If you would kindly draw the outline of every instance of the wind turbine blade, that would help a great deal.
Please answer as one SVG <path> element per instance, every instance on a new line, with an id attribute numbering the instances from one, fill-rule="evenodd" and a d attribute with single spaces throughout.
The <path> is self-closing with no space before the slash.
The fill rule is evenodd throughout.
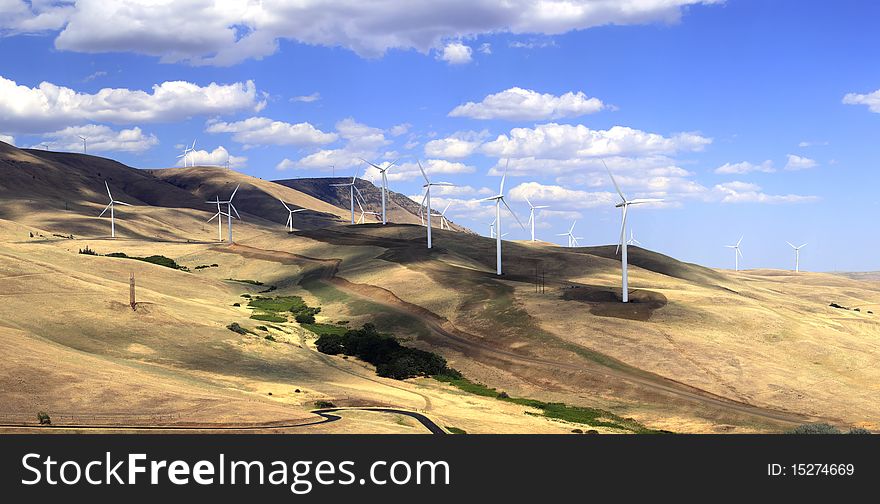
<path id="1" fill-rule="evenodd" d="M 737 241 L 736 246 L 738 247 L 743 239 L 744 237 L 745 236 L 741 236 L 741 238 Z"/>
<path id="2" fill-rule="evenodd" d="M 381 171 L 382 169 L 382 168 L 375 164 L 363 158 L 358 158 L 362 161 L 368 164 Z"/>
<path id="3" fill-rule="evenodd" d="M 506 163 L 504 172 L 501 181 L 500 186 L 499 195 L 503 195 L 504 193 L 504 187 L 506 176 L 507 170 L 508 172 L 509 162 L 509 158 L 507 158 L 507 162 Z"/>
<path id="4" fill-rule="evenodd" d="M 790 245 L 793 249 L 797 250 L 798 247 L 796 247 L 791 243 L 787 241 L 785 242 Z"/>
<path id="5" fill-rule="evenodd" d="M 291 210 L 292 213 L 296 213 L 301 212 L 308 210 L 309 209 L 303 208 L 299 208 L 301 209 L 297 209 Z"/>
<path id="6" fill-rule="evenodd" d="M 525 200 L 526 200 L 530 208 L 533 209 L 535 208 L 532 204 L 527 196 L 525 196 Z"/>
<path id="7" fill-rule="evenodd" d="M 427 184 L 430 184 L 430 181 L 420 162 L 420 160 L 417 160 L 417 163 L 420 170 Z"/>
<path id="8" fill-rule="evenodd" d="M 126 206 L 133 206 L 133 205 L 120 201 L 115 201 L 112 203 L 117 204 L 118 204 Z"/>
<path id="9" fill-rule="evenodd" d="M 236 208 L 235 208 L 230 201 L 229 206 L 235 214 L 240 221 L 241 219 L 240 214 L 238 213 Z"/>
<path id="10" fill-rule="evenodd" d="M 808 244 L 806 243 L 803 244 L 799 247 L 797 248 L 799 249 L 804 247 Z"/>
<path id="11" fill-rule="evenodd" d="M 511 208 L 504 199 L 505 198 L 500 198 L 500 200 L 515 219 L 522 229 L 525 230 L 526 228 Z"/>
<path id="12" fill-rule="evenodd" d="M 532 208 L 538 209 L 542 209 L 549 208 L 549 205 L 539 205 Z"/>
<path id="13" fill-rule="evenodd" d="M 572 233 L 574 228 L 576 224 L 576 220 L 575 220 L 570 228 L 569 233 Z"/>
<path id="14" fill-rule="evenodd" d="M 237 192 L 237 191 L 240 187 L 240 185 L 239 183 L 233 192 L 229 199 L 230 203 L 232 201 L 234 197 Z"/>
<path id="15" fill-rule="evenodd" d="M 624 205 L 623 208 L 622 224 L 621 226 L 620 239 L 618 243 L 617 247 L 618 253 L 620 248 L 624 243 L 625 239 L 626 220 L 627 216 L 627 209 L 628 205 Z"/>
<path id="16" fill-rule="evenodd" d="M 358 195 L 361 197 L 359 198 L 365 202 L 366 202 L 365 199 L 359 189 L 356 185 L 353 185 L 353 187 Z"/>
<path id="17" fill-rule="evenodd" d="M 287 204 L 282 200 L 279 199 L 279 200 L 285 208 L 289 211 L 291 211 L 291 210 Z"/>
<path id="18" fill-rule="evenodd" d="M 649 203 L 662 202 L 665 200 L 658 198 L 639 198 L 629 201 L 630 204 L 638 204 Z"/>
<path id="19" fill-rule="evenodd" d="M 215 218 L 219 218 L 219 217 L 221 214 L 221 212 L 217 212 L 210 218 L 205 222 L 209 222 L 211 221 Z"/>
<path id="20" fill-rule="evenodd" d="M 448 210 L 451 204 L 451 202 L 448 202 L 446 206 L 442 212 L 441 211 L 441 216 L 445 216 L 446 211 Z"/>
<path id="21" fill-rule="evenodd" d="M 109 186 L 106 180 L 105 181 L 105 186 L 109 197 L 111 201 L 113 200 L 112 195 L 110 191 Z"/>
<path id="22" fill-rule="evenodd" d="M 107 205 L 104 209 L 99 215 L 99 217 L 103 216 L 106 211 L 112 207 L 113 203 L 111 201 L 111 203 Z"/>
<path id="23" fill-rule="evenodd" d="M 736 248 L 736 251 L 738 255 L 742 258 L 744 258 L 744 257 L 740 249 L 738 248 Z"/>
<path id="24" fill-rule="evenodd" d="M 608 173 L 617 192 L 623 201 L 626 201 L 626 199 L 613 176 L 613 175 L 607 165 L 603 158 L 602 162 L 606 169 Z"/>

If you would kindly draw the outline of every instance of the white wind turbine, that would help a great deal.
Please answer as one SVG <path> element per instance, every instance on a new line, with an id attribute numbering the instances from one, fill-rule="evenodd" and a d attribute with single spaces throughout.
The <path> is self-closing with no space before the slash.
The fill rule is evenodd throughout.
<path id="1" fill-rule="evenodd" d="M 535 234 L 535 210 L 549 208 L 545 205 L 534 206 L 527 197 L 525 198 L 530 208 L 530 214 L 528 224 L 530 225 L 531 237 L 532 242 L 536 241 Z"/>
<path id="2" fill-rule="evenodd" d="M 227 218 L 228 243 L 233 243 L 233 229 L 232 225 L 233 223 L 232 216 L 233 212 L 240 221 L 241 219 L 240 215 L 232 203 L 232 200 L 240 187 L 240 183 L 230 196 L 228 200 L 216 202 L 218 203 L 227 205 L 227 210 L 224 214 Z M 207 201 L 207 203 L 215 203 L 215 201 Z"/>
<path id="3" fill-rule="evenodd" d="M 388 164 L 384 168 L 362 158 L 361 160 L 379 170 L 382 180 L 381 194 L 382 204 L 382 223 L 383 225 L 387 223 L 386 216 L 386 201 L 388 188 L 387 179 L 387 171 L 399 161 L 397 160 Z"/>
<path id="4" fill-rule="evenodd" d="M 449 223 L 448 219 L 445 216 L 446 213 L 450 206 L 452 202 L 448 202 L 446 206 L 442 212 L 440 214 L 440 223 L 441 229 L 451 230 Z"/>
<path id="5" fill-rule="evenodd" d="M 289 214 L 286 224 L 289 232 L 293 232 L 293 220 L 292 218 L 294 213 L 302 212 L 307 210 L 306 208 L 292 209 L 282 200 L 279 200 L 286 209 L 288 210 Z"/>
<path id="6" fill-rule="evenodd" d="M 451 186 L 455 184 L 447 182 L 431 182 L 419 161 L 416 161 L 425 180 L 425 184 L 423 186 L 425 189 L 425 194 L 422 205 L 425 206 L 426 202 L 427 236 L 427 247 L 428 249 L 432 248 L 432 221 L 431 198 L 430 194 L 432 186 Z"/>
<path id="7" fill-rule="evenodd" d="M 87 152 L 87 137 L 79 135 L 76 135 L 82 140 L 83 146 L 83 153 L 86 154 Z"/>
<path id="8" fill-rule="evenodd" d="M 808 244 L 805 243 L 799 246 L 794 246 L 791 242 L 786 242 L 794 249 L 796 257 L 796 272 L 799 272 L 799 250 Z"/>
<path id="9" fill-rule="evenodd" d="M 216 203 L 217 207 L 217 212 L 209 219 L 205 222 L 209 222 L 216 218 L 218 222 L 218 241 L 223 241 L 222 234 L 222 216 L 228 215 L 221 210 L 221 203 L 218 196 L 215 201 L 209 201 L 206 203 Z"/>
<path id="10" fill-rule="evenodd" d="M 525 230 L 525 227 L 504 199 L 504 185 L 507 169 L 509 165 L 509 160 L 508 158 L 500 185 L 499 193 L 495 196 L 483 199 L 482 201 L 495 201 L 495 227 L 496 249 L 496 275 L 502 275 L 502 240 L 501 215 L 501 205 L 503 204 L 521 227 Z"/>
<path id="11" fill-rule="evenodd" d="M 184 146 L 184 150 L 182 154 L 176 157 L 179 159 L 183 157 L 184 167 L 188 166 L 187 165 L 187 159 L 189 158 L 189 154 L 193 151 L 194 151 L 194 146 L 196 142 L 195 138 L 194 140 L 191 147 L 188 147 Z M 192 160 L 192 166 L 194 166 L 194 160 Z"/>
<path id="12" fill-rule="evenodd" d="M 350 202 L 351 220 L 351 224 L 355 224 L 355 190 L 359 195 L 360 193 L 359 189 L 355 185 L 358 173 L 357 170 L 355 174 L 352 178 L 352 180 L 350 183 L 340 184 L 330 184 L 330 186 L 335 187 L 349 187 L 350 191 Z"/>
<path id="13" fill-rule="evenodd" d="M 630 239 L 626 241 L 628 245 L 636 245 L 640 246 L 642 245 L 636 238 L 635 240 L 634 234 L 632 229 L 630 229 Z"/>
<path id="14" fill-rule="evenodd" d="M 730 248 L 735 250 L 735 271 L 739 271 L 739 260 L 743 255 L 740 249 L 740 244 L 743 239 L 742 235 L 741 238 L 737 241 L 735 245 L 726 245 L 725 248 Z"/>
<path id="15" fill-rule="evenodd" d="M 573 230 L 576 224 L 576 221 L 574 221 L 569 231 L 565 233 L 557 234 L 557 236 L 568 236 L 568 247 L 575 247 L 579 246 L 578 239 L 573 234 Z"/>
<path id="16" fill-rule="evenodd" d="M 490 234 L 490 238 L 495 238 L 495 227 L 496 221 L 494 218 L 493 220 L 489 225 Z"/>
<path id="17" fill-rule="evenodd" d="M 614 206 L 622 209 L 622 222 L 620 235 L 617 250 L 622 250 L 621 258 L 622 268 L 622 302 L 628 302 L 628 275 L 627 252 L 627 245 L 625 233 L 626 229 L 627 210 L 630 205 L 658 202 L 664 201 L 662 199 L 652 198 L 639 198 L 627 200 L 607 166 L 603 160 L 603 164 L 608 172 L 614 186 L 621 199 L 621 201 Z"/>
<path id="18" fill-rule="evenodd" d="M 133 206 L 129 204 L 119 201 L 114 200 L 110 191 L 109 186 L 105 179 L 105 185 L 108 195 L 109 199 L 109 203 L 101 213 L 98 217 L 102 217 L 107 210 L 110 209 L 111 227 L 111 237 L 115 239 L 115 218 L 114 205 L 118 204 L 126 206 Z"/>

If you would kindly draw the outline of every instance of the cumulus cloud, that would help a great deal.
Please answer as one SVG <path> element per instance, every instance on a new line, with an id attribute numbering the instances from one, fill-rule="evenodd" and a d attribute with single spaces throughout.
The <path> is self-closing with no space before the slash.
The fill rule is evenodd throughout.
<path id="1" fill-rule="evenodd" d="M 114 130 L 104 125 L 89 124 L 89 125 L 70 127 L 44 135 L 51 145 L 53 150 L 82 152 L 82 140 L 79 136 L 86 137 L 87 147 L 87 152 L 133 152 L 137 153 L 146 151 L 159 143 L 158 138 L 152 134 L 147 135 L 138 127 L 128 129 Z"/>
<path id="2" fill-rule="evenodd" d="M 366 125 L 358 122 L 352 118 L 346 118 L 336 123 L 336 135 L 345 142 L 341 147 L 330 149 L 321 149 L 302 158 L 285 164 L 281 169 L 293 167 L 305 169 L 320 169 L 329 170 L 333 165 L 338 169 L 358 167 L 364 163 L 360 159 L 376 159 L 381 157 L 385 146 L 391 143 L 386 137 L 382 129 Z M 395 155 L 397 153 L 387 153 Z"/>
<path id="3" fill-rule="evenodd" d="M 717 174 L 745 174 L 755 172 L 774 173 L 775 169 L 771 160 L 767 160 L 759 164 L 755 164 L 745 161 L 737 163 L 727 163 L 713 170 Z"/>
<path id="4" fill-rule="evenodd" d="M 715 197 L 722 203 L 767 203 L 772 204 L 813 202 L 819 199 L 815 196 L 808 196 L 791 194 L 785 195 L 772 195 L 762 192 L 762 188 L 756 184 L 739 181 L 725 183 L 716 185 L 713 190 Z"/>
<path id="5" fill-rule="evenodd" d="M 3 142 L 11 145 L 15 145 L 15 140 L 14 136 L 2 134 L 0 134 L 0 142 Z"/>
<path id="6" fill-rule="evenodd" d="M 42 1 L 6 0 L 0 2 L 0 35 L 11 35 L 23 33 L 37 33 L 61 28 L 75 9 L 71 1 L 50 2 Z"/>
<path id="7" fill-rule="evenodd" d="M 228 160 L 228 167 L 234 169 L 246 167 L 247 157 L 231 155 L 224 146 L 219 146 L 212 151 L 200 150 L 191 151 L 188 155 L 187 164 L 198 166 L 226 166 Z M 175 166 L 184 166 L 183 158 L 180 158 Z"/>
<path id="8" fill-rule="evenodd" d="M 478 49 L 479 52 L 483 54 L 490 55 L 492 54 L 492 50 L 491 45 L 490 43 L 482 43 Z"/>
<path id="9" fill-rule="evenodd" d="M 424 53 L 443 46 L 444 42 L 503 32 L 515 34 L 553 35 L 609 24 L 676 23 L 681 17 L 683 8 L 690 5 L 720 3 L 722 0 L 645 0 L 622 2 L 599 0 L 477 0 L 446 2 L 430 0 L 411 0 L 403 10 L 397 0 L 297 2 L 282 0 L 230 0 L 219 2 L 204 0 L 180 0 L 172 3 L 117 0 L 109 8 L 106 0 L 78 0 L 74 6 L 64 1 L 56 10 L 47 2 L 24 2 L 7 0 L 0 4 L 0 30 L 16 33 L 63 29 L 55 40 L 56 49 L 91 53 L 110 52 L 131 52 L 156 56 L 164 62 L 184 61 L 197 65 L 231 65 L 249 59 L 259 59 L 276 52 L 282 39 L 317 45 L 346 48 L 366 57 L 378 57 L 390 49 L 414 49 Z"/>
<path id="10" fill-rule="evenodd" d="M 452 158 L 456 159 L 468 157 L 478 149 L 484 138 L 489 135 L 487 131 L 478 132 L 470 131 L 458 132 L 446 138 L 432 140 L 426 143 L 424 149 L 426 155 L 430 157 L 445 158 Z"/>
<path id="11" fill-rule="evenodd" d="M 283 145 L 308 146 L 325 144 L 333 142 L 338 138 L 337 134 L 323 132 L 307 122 L 293 124 L 274 120 L 264 117 L 252 117 L 244 120 L 230 123 L 215 120 L 209 121 L 206 130 L 210 133 L 232 133 L 232 140 L 250 147 L 260 145 Z"/>
<path id="12" fill-rule="evenodd" d="M 472 61 L 472 48 L 459 42 L 450 42 L 444 46 L 442 50 L 438 54 L 438 59 L 439 59 L 453 65 L 465 64 Z"/>
<path id="13" fill-rule="evenodd" d="M 392 127 L 389 131 L 390 135 L 397 137 L 405 134 L 409 131 L 412 126 L 410 123 L 402 123 Z"/>
<path id="14" fill-rule="evenodd" d="M 842 103 L 853 105 L 866 105 L 870 111 L 874 113 L 880 113 L 880 89 L 867 94 L 849 93 L 844 96 Z"/>
<path id="15" fill-rule="evenodd" d="M 582 92 L 575 93 L 568 92 L 560 96 L 549 94 L 542 94 L 532 90 L 514 87 L 504 91 L 486 96 L 480 103 L 470 102 L 455 107 L 448 115 L 452 117 L 467 117 L 477 119 L 538 120 L 557 119 L 567 117 L 576 117 L 597 112 L 606 107 L 602 101 L 596 98 L 588 97 Z"/>
<path id="16" fill-rule="evenodd" d="M 784 168 L 785 170 L 794 171 L 809 169 L 818 166 L 818 164 L 815 160 L 797 155 L 789 154 L 787 157 L 787 162 Z"/>
<path id="17" fill-rule="evenodd" d="M 308 95 L 294 96 L 296 97 L 291 98 L 291 102 L 300 102 L 309 103 L 317 101 L 321 99 L 321 96 L 319 92 L 315 92 Z"/>
<path id="18" fill-rule="evenodd" d="M 443 179 L 443 176 L 467 173 L 473 173 L 476 167 L 459 162 L 454 162 L 442 159 L 428 159 L 420 161 L 422 166 L 427 173 L 432 182 L 447 181 Z M 418 166 L 417 162 L 407 162 L 397 165 L 388 171 L 387 177 L 389 181 L 399 181 L 416 179 L 421 180 L 422 176 Z"/>
<path id="19" fill-rule="evenodd" d="M 694 133 L 679 133 L 669 137 L 622 126 L 615 126 L 607 130 L 593 130 L 583 125 L 547 123 L 530 128 L 513 128 L 508 135 L 501 134 L 493 141 L 484 144 L 482 150 L 489 155 L 501 157 L 531 157 L 562 160 L 573 158 L 614 156 L 623 155 L 671 154 L 680 151 L 700 151 L 713 140 Z"/>
<path id="20" fill-rule="evenodd" d="M 0 76 L 0 121 L 9 132 L 37 133 L 91 121 L 125 124 L 149 122 L 172 122 L 198 115 L 219 115 L 245 110 L 261 110 L 266 104 L 259 98 L 253 81 L 225 84 L 212 83 L 204 87 L 185 81 L 169 81 L 154 85 L 151 92 L 121 88 L 105 88 L 93 94 L 83 93 L 44 81 L 33 89 Z"/>
<path id="21" fill-rule="evenodd" d="M 620 199 L 615 192 L 590 192 L 568 188 L 557 185 L 546 185 L 535 182 L 526 182 L 511 188 L 509 195 L 512 201 L 525 201 L 527 197 L 533 204 L 549 204 L 555 207 L 568 208 L 575 208 L 611 207 Z"/>

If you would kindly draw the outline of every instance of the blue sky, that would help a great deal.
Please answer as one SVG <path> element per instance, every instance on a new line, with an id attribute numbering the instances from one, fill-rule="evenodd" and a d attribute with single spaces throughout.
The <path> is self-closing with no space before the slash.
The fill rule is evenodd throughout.
<path id="1" fill-rule="evenodd" d="M 601 163 L 607 162 L 629 197 L 661 197 L 666 204 L 633 208 L 629 223 L 644 246 L 687 261 L 718 267 L 733 267 L 732 251 L 723 247 L 743 236 L 744 267 L 793 268 L 794 254 L 785 242 L 805 243 L 800 265 L 807 270 L 880 270 L 880 236 L 873 230 L 880 206 L 876 161 L 880 147 L 880 67 L 877 62 L 879 4 L 872 2 L 632 0 L 626 10 L 614 2 L 572 2 L 569 9 L 547 10 L 528 0 L 511 1 L 511 9 L 486 0 L 409 3 L 328 1 L 306 9 L 271 0 L 261 2 L 184 0 L 159 9 L 119 2 L 0 2 L 0 137 L 26 148 L 48 142 L 52 150 L 81 150 L 78 134 L 89 137 L 90 152 L 144 168 L 175 166 L 183 146 L 195 139 L 198 163 L 231 164 L 234 169 L 267 179 L 321 176 L 353 174 L 362 155 L 377 163 L 401 159 L 391 171 L 390 189 L 418 198 L 422 186 L 414 161 L 419 158 L 436 180 L 454 181 L 459 187 L 433 195 L 435 207 L 447 205 L 452 218 L 485 234 L 492 206 L 477 200 L 498 191 L 499 171 L 509 157 L 508 199 L 523 221 L 529 216 L 524 197 L 552 207 L 539 215 L 538 237 L 561 243 L 573 219 L 582 245 L 614 243 L 620 225 L 613 189 Z M 527 238 L 508 216 L 502 221 L 511 238 Z M 157 22 L 178 11 L 182 21 Z"/>

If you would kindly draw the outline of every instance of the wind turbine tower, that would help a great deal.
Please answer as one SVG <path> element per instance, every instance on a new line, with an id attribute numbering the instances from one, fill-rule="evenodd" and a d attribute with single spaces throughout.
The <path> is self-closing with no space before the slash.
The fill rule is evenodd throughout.
<path id="1" fill-rule="evenodd" d="M 786 242 L 794 249 L 796 257 L 796 267 L 795 271 L 799 273 L 799 250 L 808 244 L 805 243 L 799 246 L 794 246 L 791 242 Z"/>
<path id="2" fill-rule="evenodd" d="M 664 201 L 662 199 L 652 198 L 639 198 L 628 200 L 618 185 L 612 174 L 603 160 L 603 164 L 608 172 L 616 191 L 620 197 L 621 201 L 614 206 L 622 209 L 622 224 L 617 249 L 619 253 L 622 249 L 621 257 L 622 271 L 621 277 L 622 279 L 622 302 L 628 303 L 628 270 L 627 243 L 625 234 L 626 228 L 627 210 L 630 205 L 658 202 Z"/>
<path id="3" fill-rule="evenodd" d="M 504 199 L 504 185 L 509 164 L 509 157 L 500 183 L 499 193 L 495 196 L 483 199 L 482 201 L 495 201 L 495 227 L 496 249 L 496 275 L 502 275 L 502 240 L 501 215 L 501 205 L 503 204 L 524 231 L 525 227 Z"/>
<path id="4" fill-rule="evenodd" d="M 118 204 L 126 206 L 133 206 L 131 205 L 120 201 L 114 200 L 110 191 L 109 186 L 105 179 L 105 187 L 107 191 L 109 199 L 109 203 L 101 213 L 99 216 L 100 217 L 104 215 L 108 209 L 110 210 L 111 226 L 111 237 L 115 239 L 115 220 L 114 205 Z"/>

